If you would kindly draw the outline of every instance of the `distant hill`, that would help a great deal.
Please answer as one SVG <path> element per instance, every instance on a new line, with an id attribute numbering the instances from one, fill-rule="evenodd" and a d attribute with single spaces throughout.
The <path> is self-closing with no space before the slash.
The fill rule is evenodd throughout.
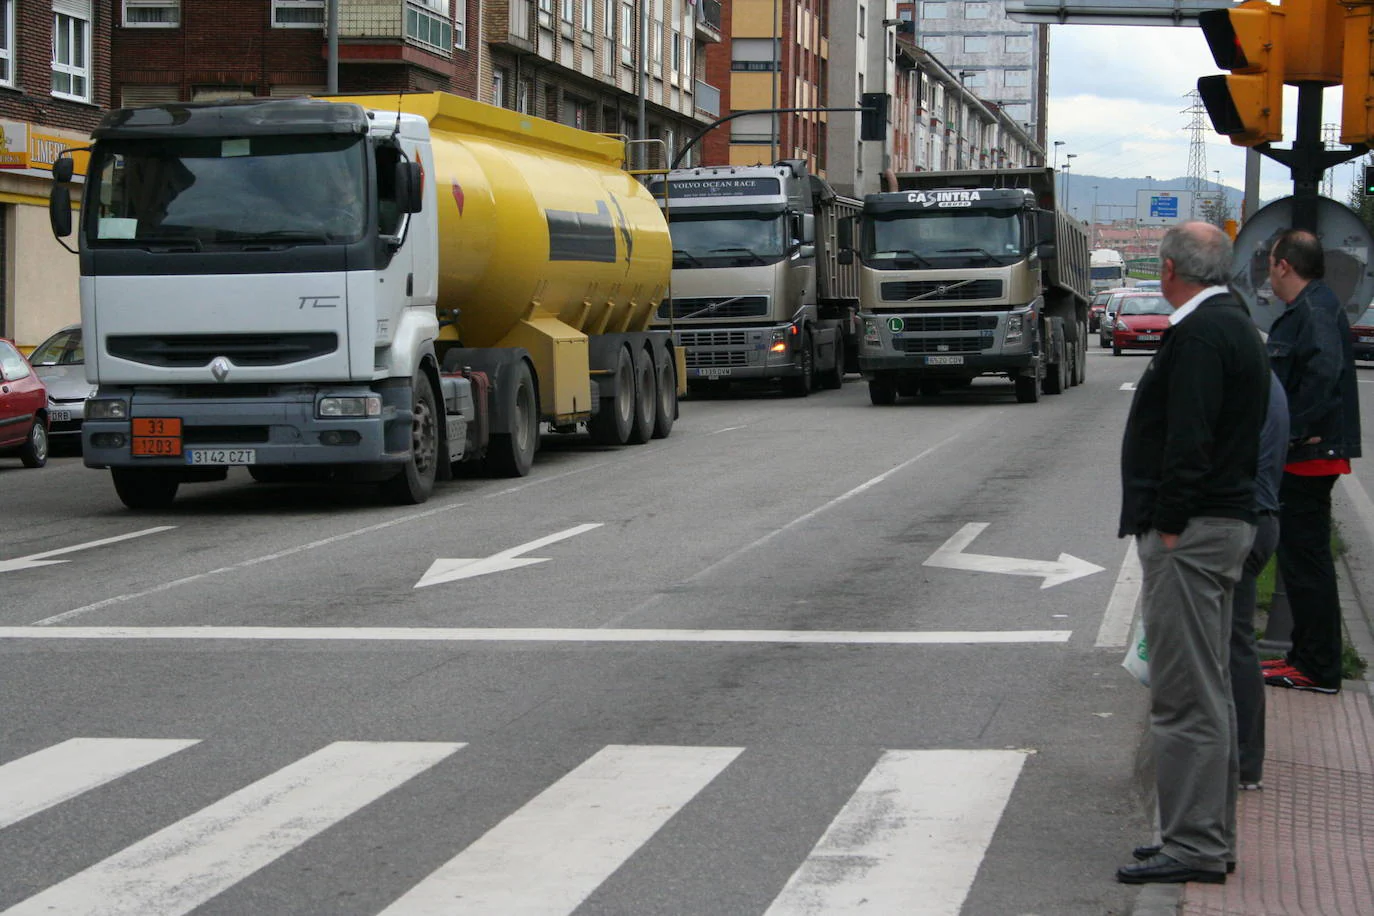
<path id="1" fill-rule="evenodd" d="M 1189 189 L 1189 181 L 1186 177 L 1164 178 L 1111 178 L 1069 172 L 1066 209 L 1077 212 L 1078 219 L 1089 220 L 1096 200 L 1098 220 L 1104 222 L 1115 219 L 1126 219 L 1133 217 L 1137 199 L 1137 192 L 1143 190 L 1164 190 L 1181 191 Z M 1231 214 L 1239 213 L 1244 195 L 1241 190 L 1207 181 L 1204 187 L 1208 190 L 1223 189 Z M 1066 207 L 1064 177 L 1061 171 L 1058 187 L 1060 194 L 1060 207 Z"/>

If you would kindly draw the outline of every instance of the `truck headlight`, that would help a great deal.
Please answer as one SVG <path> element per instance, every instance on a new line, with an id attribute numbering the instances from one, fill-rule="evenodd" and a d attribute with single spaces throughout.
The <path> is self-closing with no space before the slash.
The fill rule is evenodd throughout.
<path id="1" fill-rule="evenodd" d="M 86 401 L 84 411 L 84 418 L 88 420 L 122 420 L 128 418 L 128 401 L 121 398 L 106 398 L 104 399 L 91 399 Z"/>
<path id="2" fill-rule="evenodd" d="M 769 352 L 777 354 L 785 353 L 788 349 L 787 336 L 787 329 L 776 329 L 772 331 Z"/>
<path id="3" fill-rule="evenodd" d="M 880 343 L 880 337 L 877 325 L 871 320 L 865 319 L 863 323 L 863 338 L 866 343 L 876 345 Z"/>
<path id="4" fill-rule="evenodd" d="M 1022 338 L 1024 333 L 1024 317 L 1021 315 L 1010 315 L 1007 321 L 1005 339 L 1007 343 L 1019 342 Z"/>
<path id="5" fill-rule="evenodd" d="M 320 400 L 316 414 L 321 418 L 352 418 L 381 416 L 381 398 L 376 394 L 367 396 L 325 397 Z"/>

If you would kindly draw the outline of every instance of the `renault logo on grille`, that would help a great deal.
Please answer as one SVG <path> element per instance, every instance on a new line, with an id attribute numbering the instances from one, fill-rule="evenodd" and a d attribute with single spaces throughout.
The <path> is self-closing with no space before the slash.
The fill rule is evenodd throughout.
<path id="1" fill-rule="evenodd" d="M 215 379 L 220 382 L 224 382 L 228 376 L 232 367 L 230 362 L 226 357 L 220 356 L 214 359 L 210 365 L 211 372 Z"/>

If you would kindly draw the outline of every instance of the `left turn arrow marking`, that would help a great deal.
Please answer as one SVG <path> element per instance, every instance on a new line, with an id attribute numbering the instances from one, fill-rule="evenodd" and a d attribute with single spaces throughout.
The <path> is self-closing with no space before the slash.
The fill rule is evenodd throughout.
<path id="1" fill-rule="evenodd" d="M 472 558 L 436 559 L 429 569 L 413 587 L 419 588 L 457 580 L 511 570 L 544 562 L 549 559 L 522 557 L 525 553 L 575 536 L 602 526 L 602 523 L 588 523 L 564 530 L 483 558 Z"/>

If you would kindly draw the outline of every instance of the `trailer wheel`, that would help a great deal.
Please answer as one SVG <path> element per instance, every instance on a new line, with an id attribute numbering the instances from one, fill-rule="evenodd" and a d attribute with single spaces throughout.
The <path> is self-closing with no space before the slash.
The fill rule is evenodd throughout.
<path id="1" fill-rule="evenodd" d="M 381 489 L 384 496 L 392 502 L 402 505 L 413 505 L 425 502 L 432 494 L 435 482 L 439 452 L 439 419 L 434 391 L 427 375 L 420 371 L 412 384 L 411 455 L 398 474 L 382 482 Z"/>
<path id="2" fill-rule="evenodd" d="M 26 439 L 18 454 L 24 466 L 31 469 L 42 468 L 47 462 L 49 451 L 49 441 L 48 432 L 43 417 L 39 416 L 34 419 Z"/>
<path id="3" fill-rule="evenodd" d="M 671 352 L 666 350 L 662 354 L 663 358 L 657 368 L 657 397 L 655 401 L 655 416 L 653 437 L 661 439 L 669 437 L 678 413 L 678 401 L 676 367 Z"/>
<path id="4" fill-rule="evenodd" d="M 802 345 L 798 353 L 801 371 L 799 375 L 787 377 L 783 381 L 784 389 L 786 393 L 794 397 L 807 397 L 813 388 L 815 371 L 815 355 L 811 331 L 803 331 Z"/>
<path id="5" fill-rule="evenodd" d="M 161 510 L 170 507 L 174 500 L 180 483 L 180 475 L 175 471 L 160 469 L 134 468 L 111 468 L 112 479 L 118 496 L 127 508 L 135 510 Z"/>
<path id="6" fill-rule="evenodd" d="M 657 411 L 656 375 L 651 354 L 647 349 L 641 347 L 634 351 L 634 420 L 629 439 L 631 444 L 642 444 L 648 442 L 653 436 Z"/>
<path id="7" fill-rule="evenodd" d="M 610 397 L 601 398 L 598 411 L 588 420 L 588 430 L 594 442 L 604 445 L 623 445 L 628 442 L 634 422 L 635 408 L 635 378 L 633 360 L 627 347 L 621 347 L 618 352 L 615 372 L 616 380 L 616 393 Z"/>
<path id="8" fill-rule="evenodd" d="M 845 370 L 845 346 L 837 331 L 837 337 L 834 347 L 834 355 L 835 361 L 833 369 L 821 374 L 819 378 L 820 382 L 820 388 L 827 390 L 837 390 L 842 389 Z"/>
<path id="9" fill-rule="evenodd" d="M 878 377 L 869 380 L 868 385 L 870 400 L 874 406 L 890 406 L 896 403 L 897 395 L 896 387 L 889 379 Z"/>
<path id="10" fill-rule="evenodd" d="M 491 434 L 485 461 L 488 474 L 497 477 L 523 477 L 529 473 L 539 441 L 539 414 L 536 388 L 529 365 L 521 360 L 513 375 L 513 383 L 505 387 L 505 396 L 510 400 L 506 406 L 511 425 L 509 433 Z"/>
<path id="11" fill-rule="evenodd" d="M 1033 376 L 1017 376 L 1014 380 L 1015 395 L 1018 403 L 1037 403 L 1040 398 L 1040 386 L 1037 378 Z"/>
<path id="12" fill-rule="evenodd" d="M 1087 333 L 1084 329 L 1084 325 L 1080 322 L 1080 332 L 1077 347 L 1077 359 L 1075 364 L 1076 380 L 1075 384 L 1080 385 L 1086 383 L 1086 371 L 1088 350 L 1087 339 Z"/>
<path id="13" fill-rule="evenodd" d="M 1055 358 L 1053 362 L 1046 366 L 1046 372 L 1043 382 L 1043 394 L 1056 395 L 1063 393 L 1067 373 L 1065 341 L 1063 336 L 1062 325 L 1058 319 L 1052 319 L 1052 326 L 1053 331 L 1051 336 L 1053 341 L 1051 355 Z"/>

